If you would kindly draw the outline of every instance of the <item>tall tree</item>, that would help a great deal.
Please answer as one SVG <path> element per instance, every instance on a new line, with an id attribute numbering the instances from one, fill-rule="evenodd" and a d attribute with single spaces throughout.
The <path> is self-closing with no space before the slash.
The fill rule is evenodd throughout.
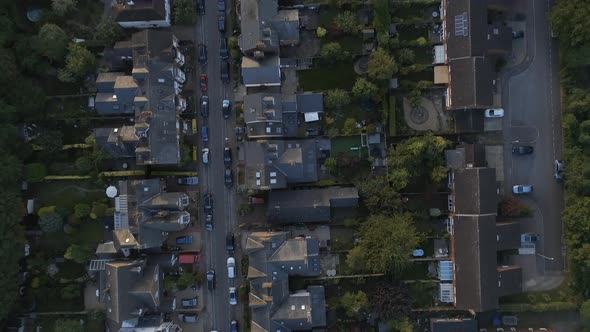
<path id="1" fill-rule="evenodd" d="M 173 23 L 180 25 L 188 25 L 196 23 L 196 10 L 194 1 L 190 0 L 177 0 L 174 2 L 173 15 Z"/>
<path id="2" fill-rule="evenodd" d="M 339 110 L 344 106 L 350 104 L 351 100 L 348 92 L 344 90 L 340 89 L 333 89 L 327 91 L 324 96 L 324 102 L 326 109 L 331 110 Z"/>
<path id="3" fill-rule="evenodd" d="M 408 288 L 404 284 L 380 283 L 375 289 L 374 291 L 369 294 L 369 302 L 372 308 L 381 319 L 402 319 L 408 316 L 411 311 L 411 297 Z"/>
<path id="4" fill-rule="evenodd" d="M 396 158 L 388 158 L 387 162 L 388 170 L 388 177 L 391 182 L 398 184 L 400 189 L 405 187 L 411 182 L 418 182 L 423 183 L 424 179 L 428 179 L 429 182 L 436 183 L 442 180 L 441 176 L 446 176 L 446 170 L 444 166 L 444 160 L 443 151 L 449 144 L 447 140 L 440 136 L 435 136 L 430 133 L 425 135 L 415 137 L 408 139 L 389 149 L 389 155 Z"/>
<path id="5" fill-rule="evenodd" d="M 356 185 L 363 203 L 371 213 L 379 214 L 391 215 L 399 211 L 401 200 L 400 194 L 398 193 L 399 187 L 392 183 L 384 176 L 379 176 L 377 177 L 372 177 L 363 181 L 358 182 Z"/>
<path id="6" fill-rule="evenodd" d="M 355 98 L 362 99 L 376 99 L 379 92 L 379 90 L 377 86 L 371 82 L 361 77 L 357 79 L 352 89 L 352 93 Z"/>
<path id="7" fill-rule="evenodd" d="M 347 316 L 351 318 L 358 318 L 363 316 L 368 305 L 368 301 L 367 294 L 360 290 L 356 292 L 345 292 L 340 299 L 339 305 L 344 309 Z"/>
<path id="8" fill-rule="evenodd" d="M 114 45 L 121 37 L 123 32 L 121 27 L 116 23 L 110 15 L 104 15 L 99 23 L 96 28 L 95 39 L 101 42 L 104 47 L 110 47 Z"/>
<path id="9" fill-rule="evenodd" d="M 52 8 L 53 12 L 60 16 L 64 16 L 75 8 L 77 4 L 77 0 L 52 0 Z"/>
<path id="10" fill-rule="evenodd" d="M 372 215 L 362 224 L 358 233 L 360 240 L 350 252 L 347 257 L 348 266 L 350 266 L 357 270 L 364 269 L 372 273 L 394 273 L 402 271 L 407 265 L 412 252 L 419 243 L 419 237 L 410 214 L 396 214 L 391 216 L 379 215 Z"/>
<path id="11" fill-rule="evenodd" d="M 584 45 L 590 45 L 590 20 L 588 20 L 588 16 L 590 13 L 590 2 L 583 0 L 558 0 L 552 9 L 550 15 L 551 26 L 555 31 L 559 33 L 559 37 L 562 43 L 568 48 L 575 48 Z"/>
<path id="12" fill-rule="evenodd" d="M 356 34 L 359 30 L 359 25 L 355 14 L 350 11 L 345 11 L 339 13 L 334 19 L 334 23 L 337 28 L 338 29 L 347 34 Z"/>
<path id="13" fill-rule="evenodd" d="M 320 52 L 320 56 L 323 62 L 327 64 L 332 64 L 340 62 L 344 60 L 349 56 L 348 52 L 344 51 L 339 43 L 335 42 L 330 42 L 323 45 Z"/>
<path id="14" fill-rule="evenodd" d="M 56 212 L 48 212 L 39 217 L 39 225 L 42 231 L 47 233 L 51 233 L 58 232 L 63 230 L 63 219 L 61 215 Z"/>
<path id="15" fill-rule="evenodd" d="M 388 51 L 380 47 L 374 52 L 370 55 L 368 63 L 368 74 L 369 78 L 377 80 L 391 79 L 394 73 L 397 72 L 397 65 L 395 61 Z"/>
<path id="16" fill-rule="evenodd" d="M 54 24 L 46 23 L 41 28 L 35 40 L 35 45 L 42 55 L 46 56 L 51 62 L 61 62 L 64 60 L 66 53 L 69 39 L 64 31 L 58 26 Z"/>
<path id="17" fill-rule="evenodd" d="M 73 81 L 83 78 L 88 73 L 94 69 L 95 63 L 95 57 L 91 52 L 84 47 L 72 41 L 68 46 L 68 54 L 66 57 L 66 64 L 64 68 L 58 72 L 58 78 L 64 82 Z"/>

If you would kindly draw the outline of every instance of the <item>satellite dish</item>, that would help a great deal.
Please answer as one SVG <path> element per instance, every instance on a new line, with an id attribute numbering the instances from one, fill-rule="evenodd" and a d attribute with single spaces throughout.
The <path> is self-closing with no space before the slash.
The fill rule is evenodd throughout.
<path id="1" fill-rule="evenodd" d="M 117 195 L 117 191 L 116 187 L 112 186 L 109 186 L 106 190 L 106 194 L 109 198 L 113 198 Z"/>

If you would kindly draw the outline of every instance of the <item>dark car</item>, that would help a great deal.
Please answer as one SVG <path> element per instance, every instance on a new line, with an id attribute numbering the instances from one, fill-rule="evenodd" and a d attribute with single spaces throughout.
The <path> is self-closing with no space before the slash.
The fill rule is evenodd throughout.
<path id="1" fill-rule="evenodd" d="M 207 142 L 209 141 L 208 132 L 208 126 L 203 126 L 201 130 L 201 134 L 203 142 Z"/>
<path id="2" fill-rule="evenodd" d="M 218 16 L 218 30 L 223 33 L 224 31 L 225 33 L 225 14 L 223 13 Z"/>
<path id="3" fill-rule="evenodd" d="M 228 234 L 226 237 L 226 248 L 228 252 L 228 254 L 232 254 L 234 251 L 235 250 L 234 245 L 234 235 L 232 234 Z"/>
<path id="4" fill-rule="evenodd" d="M 205 13 L 205 0 L 197 0 L 197 11 L 200 15 L 204 15 Z"/>
<path id="5" fill-rule="evenodd" d="M 231 188 L 233 185 L 233 173 L 231 169 L 225 169 L 224 180 L 225 184 L 227 188 Z"/>
<path id="6" fill-rule="evenodd" d="M 561 160 L 555 160 L 554 163 L 554 178 L 558 181 L 562 181 L 563 179 L 564 167 L 565 169 L 564 162 Z"/>
<path id="7" fill-rule="evenodd" d="M 215 289 L 215 271 L 213 270 L 208 270 L 206 276 L 207 282 L 207 286 L 209 290 L 211 290 Z"/>
<path id="8" fill-rule="evenodd" d="M 207 47 L 203 44 L 199 44 L 199 56 L 198 60 L 201 65 L 203 65 L 207 64 Z"/>
<path id="9" fill-rule="evenodd" d="M 201 99 L 201 115 L 205 118 L 207 118 L 209 114 L 209 100 L 208 96 L 202 96 Z"/>
<path id="10" fill-rule="evenodd" d="M 178 314 L 178 319 L 181 321 L 188 323 L 196 323 L 198 318 L 199 317 L 195 314 Z"/>
<path id="11" fill-rule="evenodd" d="M 213 196 L 210 194 L 205 194 L 204 197 L 204 202 L 203 207 L 204 205 L 204 210 L 205 214 L 212 214 L 213 206 Z"/>
<path id="12" fill-rule="evenodd" d="M 212 231 L 213 229 L 213 215 L 211 214 L 206 214 L 206 230 L 208 231 Z"/>
<path id="13" fill-rule="evenodd" d="M 229 65 L 228 61 L 222 61 L 221 64 L 221 79 L 223 83 L 229 83 L 230 79 L 229 74 Z"/>
<path id="14" fill-rule="evenodd" d="M 229 100 L 223 100 L 222 103 L 222 111 L 223 117 L 224 119 L 228 119 L 230 116 L 230 110 L 231 104 Z"/>
<path id="15" fill-rule="evenodd" d="M 237 323 L 238 324 L 236 320 L 232 320 L 230 323 L 230 332 L 238 332 L 238 328 L 237 325 L 238 327 Z"/>
<path id="16" fill-rule="evenodd" d="M 512 153 L 518 155 L 526 155 L 531 154 L 534 152 L 534 148 L 531 146 L 514 146 L 516 147 L 512 147 Z"/>
<path id="17" fill-rule="evenodd" d="M 220 57 L 223 59 L 228 59 L 229 57 L 229 52 L 227 38 L 222 37 L 221 39 L 220 37 Z"/>
<path id="18" fill-rule="evenodd" d="M 201 92 L 202 91 L 207 91 L 208 89 L 208 78 L 206 74 L 202 73 L 199 78 L 199 83 Z"/>
<path id="19" fill-rule="evenodd" d="M 225 148 L 224 149 L 224 163 L 225 167 L 231 167 L 232 161 L 231 148 L 227 147 Z"/>
<path id="20" fill-rule="evenodd" d="M 226 9 L 226 7 L 225 0 L 217 0 L 218 11 L 222 13 L 224 13 Z"/>
<path id="21" fill-rule="evenodd" d="M 512 37 L 513 39 L 517 39 L 524 38 L 524 31 L 522 30 L 518 30 L 520 31 L 512 31 Z"/>

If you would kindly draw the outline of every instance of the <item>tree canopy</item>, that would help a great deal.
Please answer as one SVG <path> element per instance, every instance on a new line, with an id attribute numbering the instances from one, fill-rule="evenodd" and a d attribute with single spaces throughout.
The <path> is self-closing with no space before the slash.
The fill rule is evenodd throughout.
<path id="1" fill-rule="evenodd" d="M 72 41 L 67 47 L 68 51 L 66 58 L 66 64 L 64 68 L 60 70 L 58 76 L 60 80 L 67 82 L 78 80 L 82 78 L 92 70 L 94 69 L 95 63 L 95 57 L 91 52 L 84 47 Z"/>
<path id="2" fill-rule="evenodd" d="M 391 79 L 394 73 L 397 72 L 397 65 L 393 57 L 389 53 L 386 49 L 380 47 L 370 55 L 368 63 L 368 74 L 369 78 L 377 80 Z"/>
<path id="3" fill-rule="evenodd" d="M 399 186 L 389 181 L 386 176 L 380 176 L 376 177 L 372 177 L 359 182 L 356 185 L 363 203 L 371 213 L 378 213 L 387 215 L 391 215 L 399 211 L 401 200 L 400 194 L 398 192 Z"/>
<path id="4" fill-rule="evenodd" d="M 356 270 L 366 269 L 372 273 L 394 273 L 402 271 L 407 265 L 412 252 L 419 243 L 419 238 L 410 214 L 396 214 L 391 216 L 379 215 L 373 215 L 369 216 L 368 220 L 361 224 L 358 234 L 360 240 L 350 252 L 347 257 L 347 264 Z"/>
<path id="5" fill-rule="evenodd" d="M 86 264 L 93 257 L 94 253 L 94 249 L 89 247 L 82 245 L 73 244 L 69 246 L 64 254 L 65 258 L 73 261 L 80 264 Z"/>
<path id="6" fill-rule="evenodd" d="M 380 91 L 377 86 L 371 82 L 361 77 L 356 80 L 354 85 L 352 89 L 352 93 L 355 98 L 362 99 L 375 99 Z"/>
<path id="7" fill-rule="evenodd" d="M 56 212 L 49 212 L 40 216 L 39 221 L 39 225 L 42 231 L 47 233 L 51 233 L 58 232 L 63 230 L 63 219 L 61 215 Z"/>
<path id="8" fill-rule="evenodd" d="M 348 52 L 344 50 L 340 44 L 336 42 L 330 42 L 323 45 L 320 52 L 320 56 L 323 62 L 327 64 L 332 64 L 340 62 L 347 59 L 349 56 Z"/>
<path id="9" fill-rule="evenodd" d="M 339 306 L 344 309 L 346 315 L 351 318 L 357 318 L 362 316 L 368 306 L 368 300 L 367 296 L 365 292 L 358 290 L 360 291 L 355 292 L 351 292 L 347 291 L 341 296 Z"/>
<path id="10" fill-rule="evenodd" d="M 369 294 L 369 303 L 371 304 L 371 308 L 377 313 L 380 318 L 396 320 L 405 318 L 411 313 L 411 299 L 409 289 L 403 284 L 395 284 L 382 282 L 376 287 L 374 291 Z"/>
<path id="11" fill-rule="evenodd" d="M 344 106 L 350 104 L 351 100 L 348 92 L 344 90 L 340 89 L 333 89 L 327 91 L 324 96 L 324 104 L 327 110 L 336 110 L 340 109 Z"/>
<path id="12" fill-rule="evenodd" d="M 334 19 L 334 23 L 337 28 L 343 32 L 349 34 L 353 34 L 359 32 L 359 25 L 355 14 L 350 11 L 343 11 L 338 14 Z"/>
<path id="13" fill-rule="evenodd" d="M 47 23 L 42 26 L 37 36 L 35 45 L 42 55 L 46 56 L 51 61 L 62 62 L 66 54 L 69 39 L 64 31 L 58 26 L 54 24 Z"/>
<path id="14" fill-rule="evenodd" d="M 122 28 L 114 21 L 110 15 L 104 15 L 96 28 L 95 35 L 95 39 L 101 42 L 104 47 L 110 47 L 114 45 L 121 37 L 122 33 Z"/>
<path id="15" fill-rule="evenodd" d="M 190 25 L 196 23 L 196 13 L 195 2 L 192 0 L 177 0 L 174 2 L 173 15 L 173 23 L 180 25 Z"/>
<path id="16" fill-rule="evenodd" d="M 423 183 L 424 179 L 432 183 L 437 183 L 446 177 L 446 169 L 444 161 L 443 151 L 450 144 L 447 140 L 440 136 L 435 136 L 431 134 L 413 137 L 403 141 L 395 146 L 389 148 L 388 155 L 396 157 L 387 159 L 388 173 L 387 175 L 390 182 L 395 183 L 400 189 L 405 187 L 412 182 L 418 182 Z"/>

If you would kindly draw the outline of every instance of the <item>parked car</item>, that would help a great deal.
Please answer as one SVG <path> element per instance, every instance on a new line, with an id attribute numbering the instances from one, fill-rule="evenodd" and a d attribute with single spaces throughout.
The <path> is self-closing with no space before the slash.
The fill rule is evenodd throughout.
<path id="1" fill-rule="evenodd" d="M 231 188 L 233 185 L 233 173 L 231 169 L 227 168 L 225 169 L 224 178 L 225 185 L 227 188 Z"/>
<path id="2" fill-rule="evenodd" d="M 228 257 L 227 261 L 228 277 L 231 279 L 235 278 L 235 258 L 233 257 Z"/>
<path id="3" fill-rule="evenodd" d="M 212 214 L 213 208 L 213 197 L 210 193 L 204 195 L 204 202 L 203 206 L 204 208 L 204 212 L 207 214 Z"/>
<path id="4" fill-rule="evenodd" d="M 205 0 L 197 0 L 197 11 L 200 15 L 204 15 L 205 13 Z"/>
<path id="5" fill-rule="evenodd" d="M 221 33 L 225 32 L 225 15 L 224 13 L 220 13 L 218 16 L 218 29 Z"/>
<path id="6" fill-rule="evenodd" d="M 198 177 L 194 176 L 190 177 L 177 178 L 177 183 L 180 185 L 197 185 L 198 183 Z"/>
<path id="7" fill-rule="evenodd" d="M 233 254 L 235 248 L 234 245 L 234 235 L 232 234 L 228 234 L 226 237 L 226 247 L 228 254 Z"/>
<path id="8" fill-rule="evenodd" d="M 486 109 L 484 114 L 486 118 L 499 118 L 504 116 L 504 110 L 501 108 L 497 108 L 493 109 Z"/>
<path id="9" fill-rule="evenodd" d="M 218 11 L 222 13 L 224 13 L 226 9 L 226 7 L 225 0 L 218 0 L 217 3 L 218 7 Z"/>
<path id="10" fill-rule="evenodd" d="M 232 320 L 230 323 L 230 332 L 238 332 L 238 328 L 237 325 L 238 327 L 237 323 L 238 324 L 236 320 Z"/>
<path id="11" fill-rule="evenodd" d="M 534 233 L 523 233 L 525 234 L 521 234 L 521 243 L 534 243 L 538 241 L 539 237 L 539 235 Z"/>
<path id="12" fill-rule="evenodd" d="M 232 161 L 231 148 L 227 147 L 225 147 L 224 150 L 224 165 L 227 167 L 231 167 Z"/>
<path id="13" fill-rule="evenodd" d="M 225 60 L 229 58 L 229 51 L 227 38 L 223 37 L 221 38 L 220 39 L 220 58 Z"/>
<path id="14" fill-rule="evenodd" d="M 230 101 L 228 100 L 223 100 L 222 103 L 222 111 L 223 117 L 224 119 L 228 119 L 230 116 Z"/>
<path id="15" fill-rule="evenodd" d="M 206 65 L 208 61 L 207 56 L 207 49 L 206 45 L 200 43 L 198 48 L 199 50 L 199 55 L 198 60 L 201 65 Z"/>
<path id="16" fill-rule="evenodd" d="M 201 73 L 199 77 L 200 90 L 203 91 L 203 92 L 208 90 L 208 78 L 206 74 L 205 73 Z"/>
<path id="17" fill-rule="evenodd" d="M 523 30 L 520 30 L 516 31 L 512 31 L 512 38 L 514 39 L 518 39 L 523 38 L 525 34 Z"/>
<path id="18" fill-rule="evenodd" d="M 213 215 L 211 214 L 206 214 L 206 230 L 208 231 L 212 231 L 213 229 Z"/>
<path id="19" fill-rule="evenodd" d="M 208 126 L 202 126 L 201 133 L 202 138 L 203 142 L 208 142 L 209 139 L 208 134 Z"/>
<path id="20" fill-rule="evenodd" d="M 204 117 L 202 118 L 207 118 L 209 114 L 209 97 L 207 96 L 202 96 L 201 99 L 201 115 Z"/>
<path id="21" fill-rule="evenodd" d="M 221 79 L 223 83 L 228 83 L 230 82 L 229 71 L 229 65 L 228 61 L 222 61 L 221 64 Z"/>
<path id="22" fill-rule="evenodd" d="M 181 303 L 184 308 L 192 308 L 197 306 L 198 302 L 197 298 L 188 298 L 187 299 L 183 299 L 182 298 Z"/>
<path id="23" fill-rule="evenodd" d="M 178 314 L 178 319 L 183 322 L 190 323 L 196 323 L 198 318 L 199 317 L 195 314 Z"/>
<path id="24" fill-rule="evenodd" d="M 526 155 L 531 154 L 534 152 L 534 148 L 531 146 L 515 146 L 513 147 L 512 148 L 512 153 L 518 155 Z"/>
<path id="25" fill-rule="evenodd" d="M 209 162 L 209 148 L 203 148 L 202 151 L 202 160 L 203 164 L 208 164 Z"/>
<path id="26" fill-rule="evenodd" d="M 206 277 L 207 281 L 207 286 L 209 290 L 211 290 L 215 289 L 215 272 L 212 268 L 211 270 L 207 271 Z"/>
<path id="27" fill-rule="evenodd" d="M 234 287 L 230 287 L 229 290 L 229 303 L 232 305 L 237 305 L 237 301 L 236 288 Z"/>
<path id="28" fill-rule="evenodd" d="M 561 160 L 555 160 L 554 163 L 554 176 L 557 181 L 559 181 L 563 180 L 564 166 L 565 166 L 563 161 Z"/>
<path id="29" fill-rule="evenodd" d="M 193 236 L 191 235 L 189 236 L 181 236 L 176 238 L 176 244 L 192 244 L 193 242 Z"/>
<path id="30" fill-rule="evenodd" d="M 523 194 L 532 193 L 533 191 L 533 186 L 531 185 L 514 185 L 513 188 L 513 193 L 516 194 Z"/>

